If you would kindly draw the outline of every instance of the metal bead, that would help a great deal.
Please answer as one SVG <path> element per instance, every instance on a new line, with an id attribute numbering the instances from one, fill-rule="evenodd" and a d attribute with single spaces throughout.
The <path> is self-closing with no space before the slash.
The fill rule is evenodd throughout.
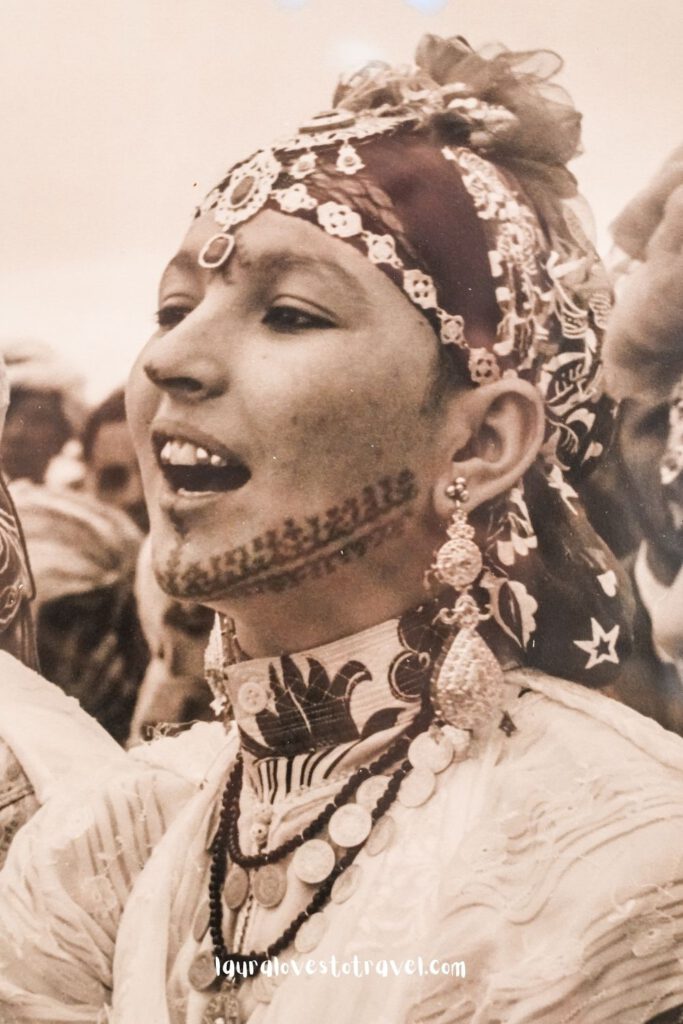
<path id="1" fill-rule="evenodd" d="M 451 500 L 461 503 L 466 503 L 469 499 L 469 494 L 467 488 L 467 483 L 465 478 L 461 476 L 456 478 L 454 482 L 448 485 L 445 490 L 446 496 Z"/>

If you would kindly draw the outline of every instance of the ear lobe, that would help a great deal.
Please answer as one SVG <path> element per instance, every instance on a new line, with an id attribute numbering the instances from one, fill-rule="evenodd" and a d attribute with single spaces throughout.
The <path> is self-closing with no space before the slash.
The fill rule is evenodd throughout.
<path id="1" fill-rule="evenodd" d="M 507 491 L 521 478 L 533 462 L 543 442 L 545 429 L 545 413 L 541 396 L 533 384 L 517 378 L 507 378 L 491 384 L 481 386 L 463 396 L 464 411 L 469 427 L 469 440 L 464 448 L 455 449 L 452 460 L 436 482 L 433 497 L 435 510 L 441 519 L 449 518 L 453 510 L 453 503 L 446 495 L 446 488 L 458 475 L 466 478 L 469 497 L 466 508 L 471 510 Z"/>

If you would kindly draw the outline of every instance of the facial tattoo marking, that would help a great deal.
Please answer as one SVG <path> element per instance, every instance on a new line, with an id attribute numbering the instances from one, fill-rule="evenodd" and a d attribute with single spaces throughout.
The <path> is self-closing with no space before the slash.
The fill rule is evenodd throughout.
<path id="1" fill-rule="evenodd" d="M 203 564 L 198 563 L 180 570 L 177 554 L 169 559 L 165 567 L 157 571 L 158 582 L 166 592 L 175 596 L 200 601 L 226 597 L 245 597 L 268 593 L 279 594 L 308 580 L 329 575 L 341 565 L 365 556 L 368 551 L 401 534 L 412 512 L 411 505 L 418 494 L 414 474 L 406 469 L 394 477 L 383 477 L 364 488 L 359 496 L 351 497 L 320 515 L 307 516 L 302 524 L 289 517 L 279 529 L 269 530 L 249 543 L 215 556 Z"/>

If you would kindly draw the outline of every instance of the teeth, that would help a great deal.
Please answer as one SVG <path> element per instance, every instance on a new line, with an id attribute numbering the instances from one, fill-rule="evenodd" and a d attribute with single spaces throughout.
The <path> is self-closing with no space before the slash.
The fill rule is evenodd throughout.
<path id="1" fill-rule="evenodd" d="M 181 466 L 210 465 L 217 468 L 227 466 L 227 460 L 218 454 L 209 452 L 206 448 L 194 445 L 189 442 L 170 438 L 163 446 L 160 453 L 160 461 L 164 464 Z"/>

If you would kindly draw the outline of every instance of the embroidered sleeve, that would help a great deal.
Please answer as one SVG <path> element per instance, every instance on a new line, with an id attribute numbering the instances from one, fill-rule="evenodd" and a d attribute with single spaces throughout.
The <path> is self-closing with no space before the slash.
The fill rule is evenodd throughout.
<path id="1" fill-rule="evenodd" d="M 0 739 L 0 868 L 2 868 L 8 852 L 10 844 L 18 831 L 31 817 L 39 807 L 33 788 L 9 747 Z"/>
<path id="2" fill-rule="evenodd" d="M 54 798 L 24 827 L 16 839 L 0 879 L 0 1019 L 14 1022 L 45 1021 L 62 1024 L 104 1021 L 112 983 L 112 961 L 119 918 L 137 875 L 192 787 L 166 772 L 126 768 L 91 798 Z"/>

